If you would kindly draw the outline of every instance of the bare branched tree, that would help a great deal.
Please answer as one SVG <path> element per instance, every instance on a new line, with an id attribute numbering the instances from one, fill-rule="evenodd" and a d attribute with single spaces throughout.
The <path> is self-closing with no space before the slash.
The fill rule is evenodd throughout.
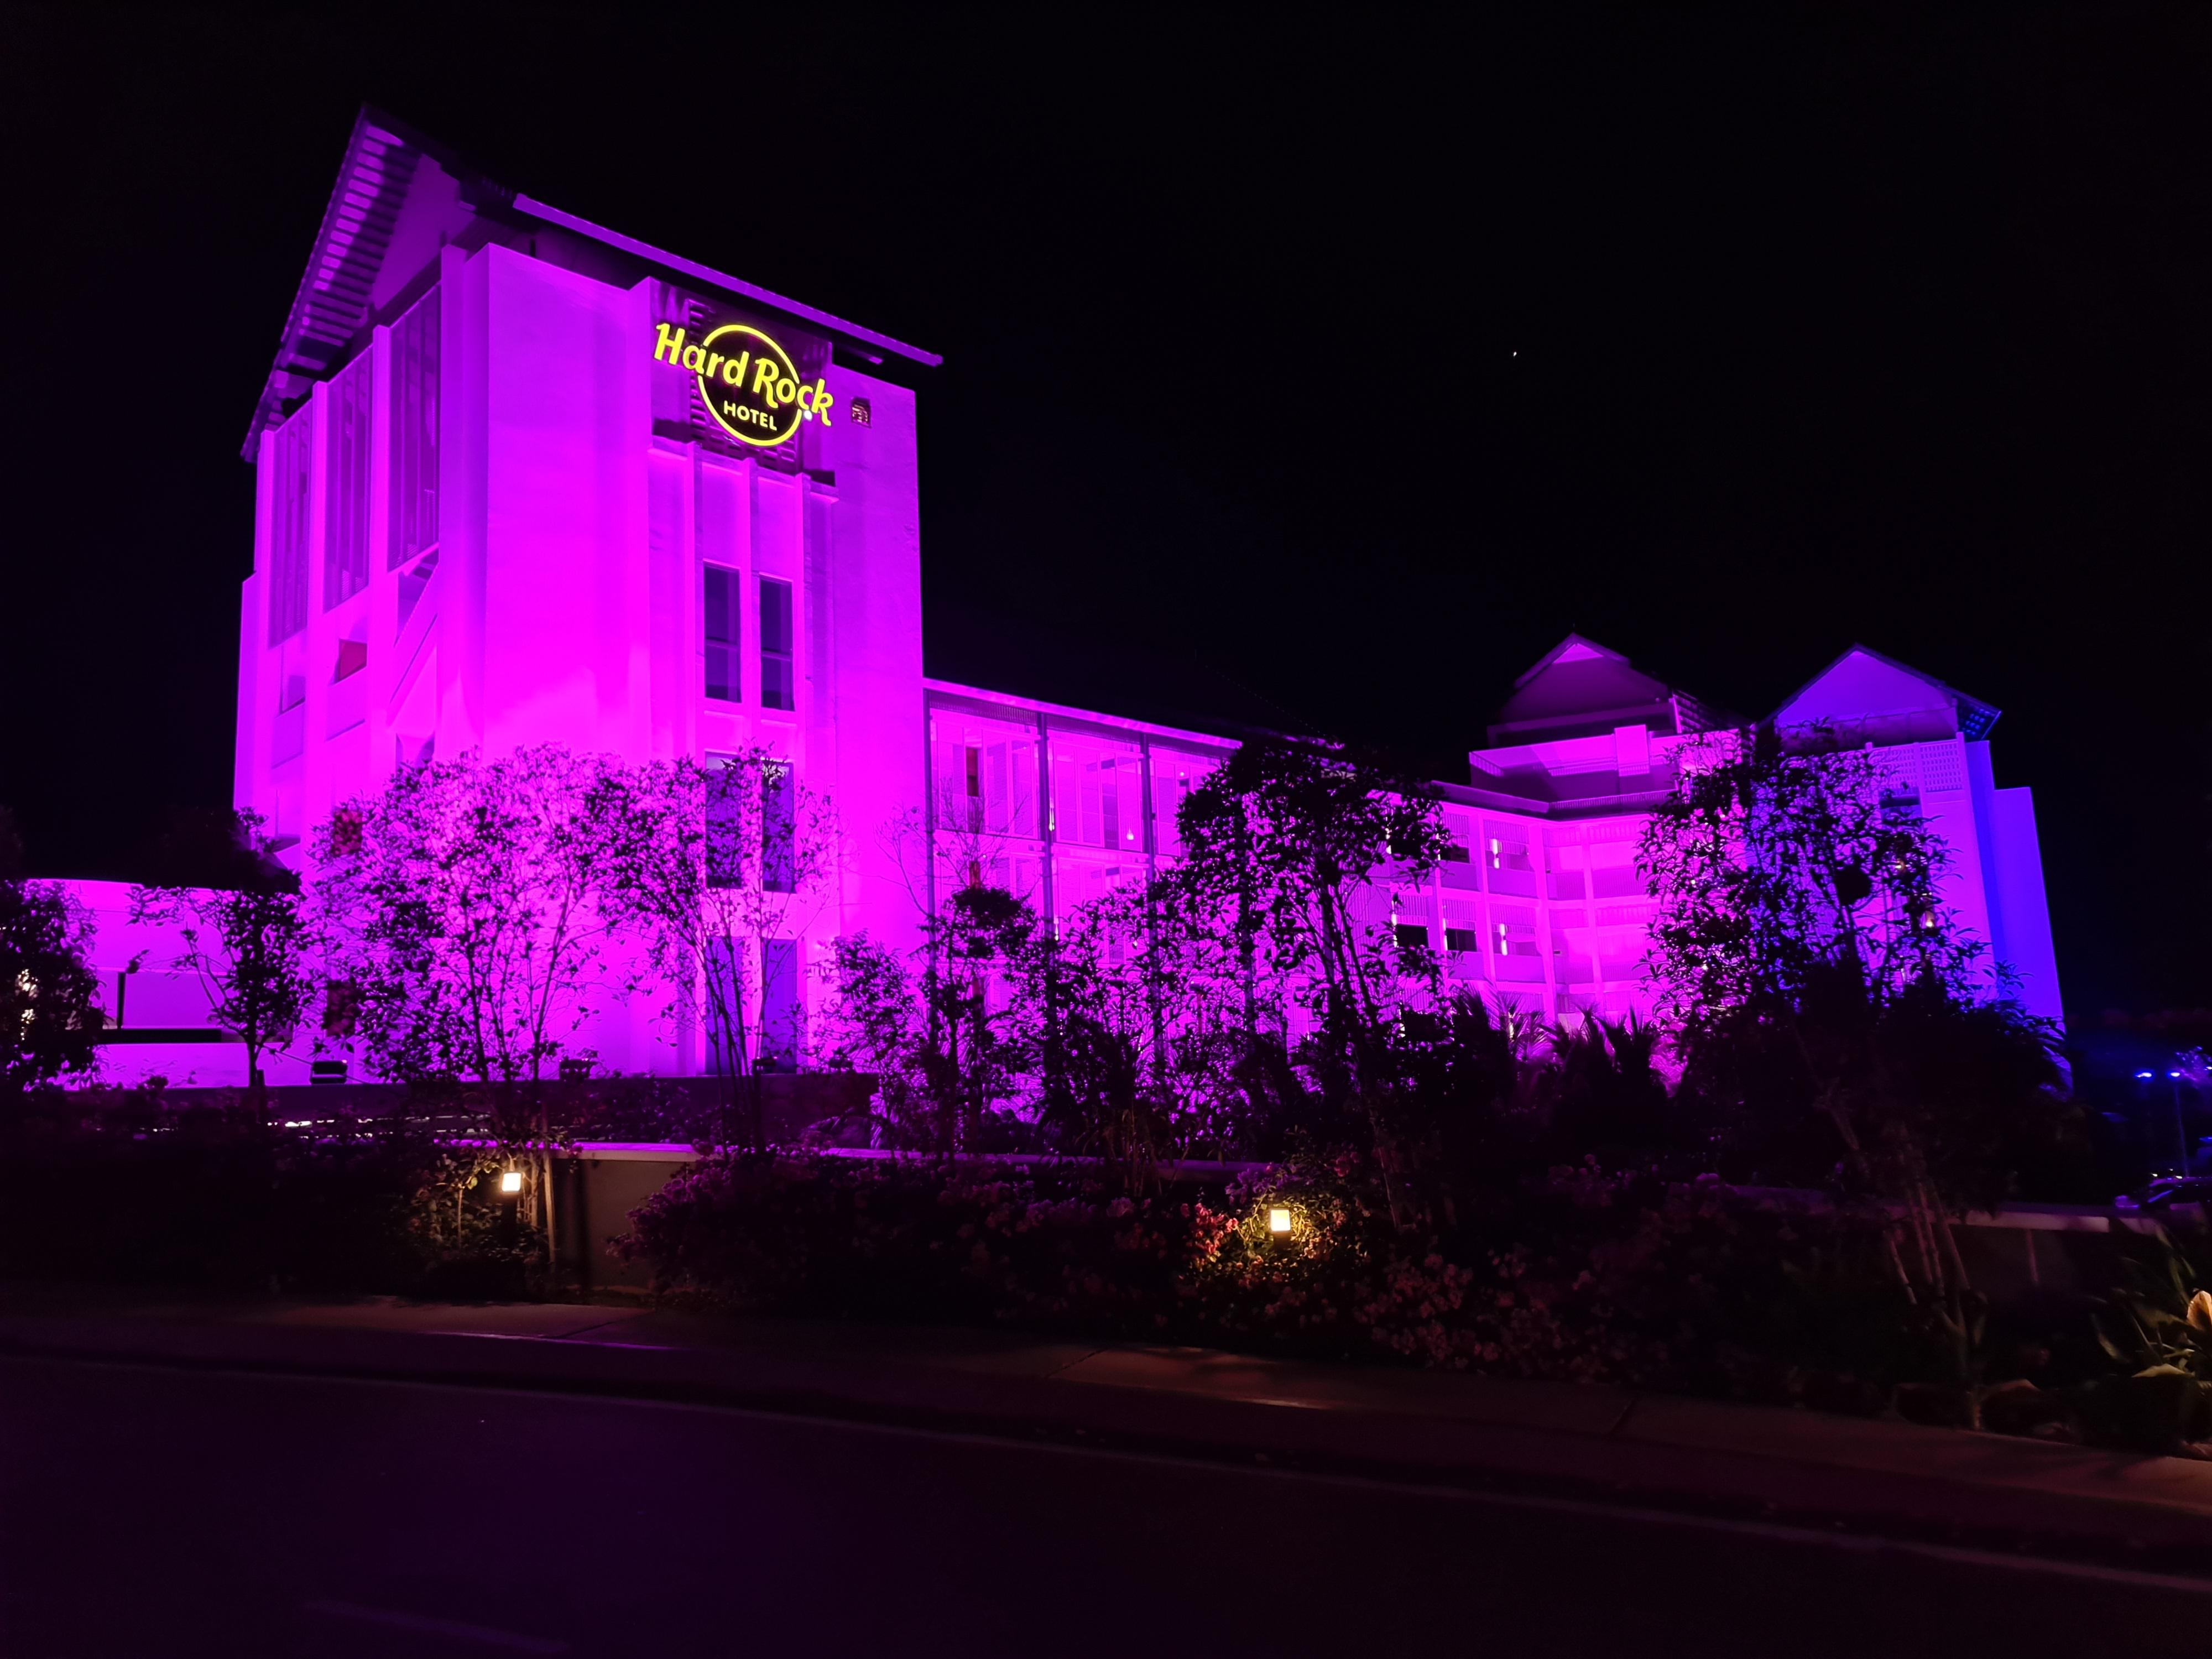
<path id="1" fill-rule="evenodd" d="M 737 1121 L 757 1152 L 766 1146 L 763 1070 L 794 1070 L 805 1049 L 799 951 L 810 930 L 835 899 L 842 842 L 831 804 L 800 780 L 791 763 L 762 747 L 700 763 L 684 759 L 641 769 L 635 782 L 652 836 L 632 844 L 621 881 L 622 900 L 649 942 L 653 963 L 683 1012 L 696 1006 L 702 1015 L 709 1066 L 721 1084 L 724 1143 Z"/>

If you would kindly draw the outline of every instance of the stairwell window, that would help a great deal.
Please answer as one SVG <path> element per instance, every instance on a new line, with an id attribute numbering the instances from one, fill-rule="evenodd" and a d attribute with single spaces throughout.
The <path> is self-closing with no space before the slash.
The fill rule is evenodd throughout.
<path id="1" fill-rule="evenodd" d="M 735 702 L 741 700 L 738 599 L 741 588 L 738 571 L 709 564 L 705 567 L 703 621 L 705 663 L 705 694 L 708 698 Z"/>
<path id="2" fill-rule="evenodd" d="M 789 582 L 765 576 L 758 579 L 763 708 L 784 710 L 795 709 L 793 644 L 792 587 Z"/>
<path id="3" fill-rule="evenodd" d="M 312 403 L 300 410 L 277 434 L 275 441 L 275 474 L 271 493 L 270 574 L 268 609 L 270 645 L 276 646 L 305 629 L 307 615 L 309 513 L 313 470 L 312 442 L 314 415 Z"/>
<path id="4" fill-rule="evenodd" d="M 439 542 L 440 356 L 441 299 L 435 286 L 393 326 L 391 338 L 390 439 L 389 481 L 391 489 L 388 568 L 396 570 L 437 548 Z"/>
<path id="5" fill-rule="evenodd" d="M 366 587 L 369 571 L 369 494 L 372 361 L 364 355 L 331 382 L 328 397 L 329 457 L 322 605 L 329 611 Z"/>

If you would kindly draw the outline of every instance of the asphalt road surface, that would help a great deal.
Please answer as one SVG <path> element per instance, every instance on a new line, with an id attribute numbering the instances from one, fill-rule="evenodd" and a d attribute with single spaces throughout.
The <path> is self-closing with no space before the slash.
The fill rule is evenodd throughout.
<path id="1" fill-rule="evenodd" d="M 85 1656 L 908 1655 L 1416 1654 L 2110 1655 L 2203 1651 L 2212 1596 L 2108 1575 L 2074 1576 L 1580 1508 L 1551 1509 L 1394 1486 L 698 1408 L 419 1385 L 244 1376 L 18 1359 L 0 1361 L 0 1653 L 10 1659 Z"/>

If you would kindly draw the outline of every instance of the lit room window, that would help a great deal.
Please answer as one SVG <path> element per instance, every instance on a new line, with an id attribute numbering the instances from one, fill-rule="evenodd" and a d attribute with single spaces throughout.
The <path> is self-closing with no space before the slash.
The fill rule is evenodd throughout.
<path id="1" fill-rule="evenodd" d="M 705 568 L 704 599 L 705 695 L 713 700 L 740 702 L 738 594 L 740 591 L 738 572 L 710 564 Z"/>
<path id="2" fill-rule="evenodd" d="M 793 659 L 792 587 L 787 581 L 764 576 L 759 579 L 759 596 L 763 707 L 774 709 L 791 710 L 795 708 Z"/>

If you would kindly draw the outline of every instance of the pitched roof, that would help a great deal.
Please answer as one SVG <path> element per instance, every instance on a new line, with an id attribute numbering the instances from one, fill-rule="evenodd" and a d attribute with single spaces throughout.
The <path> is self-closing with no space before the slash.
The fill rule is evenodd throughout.
<path id="1" fill-rule="evenodd" d="M 590 239 L 645 266 L 706 286 L 816 326 L 854 347 L 896 355 L 933 368 L 943 360 L 938 356 L 517 193 L 466 165 L 448 149 L 366 105 L 357 116 L 333 190 L 248 432 L 243 453 L 253 460 L 261 432 L 356 351 L 362 334 L 419 274 L 441 245 L 500 227 L 551 227 Z"/>
<path id="2" fill-rule="evenodd" d="M 1776 725 L 1787 730 L 1820 724 L 1835 727 L 1840 734 L 1893 743 L 1960 734 L 1970 740 L 1985 739 L 2002 714 L 1996 708 L 1954 689 L 1934 677 L 1856 642 L 1782 702 L 1773 716 Z"/>
<path id="3" fill-rule="evenodd" d="M 1636 669 L 1624 655 L 1578 635 L 1570 634 L 1516 681 L 1514 690 L 1488 729 L 1491 746 L 1600 734 L 1624 726 L 1644 725 L 1662 733 L 1703 730 L 1717 723 L 1717 716 L 1700 702 Z"/>

